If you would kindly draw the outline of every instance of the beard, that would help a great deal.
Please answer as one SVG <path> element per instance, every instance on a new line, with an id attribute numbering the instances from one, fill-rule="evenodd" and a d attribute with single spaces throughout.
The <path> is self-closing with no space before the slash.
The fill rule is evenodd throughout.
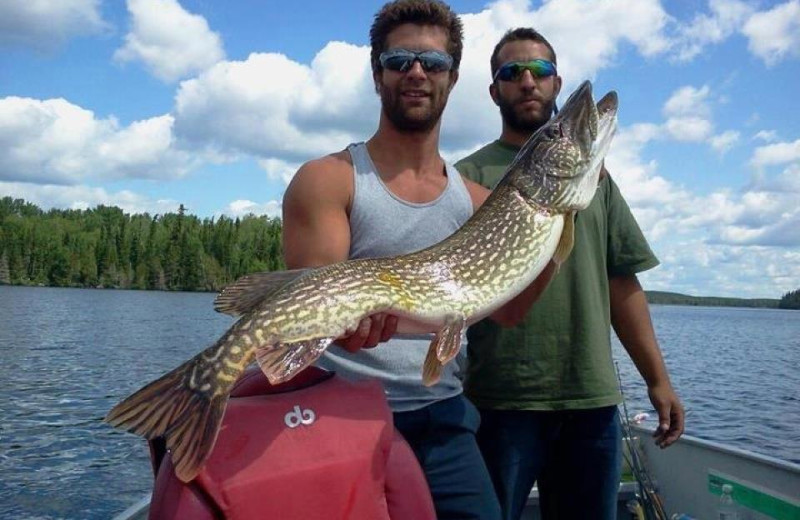
<path id="1" fill-rule="evenodd" d="M 551 118 L 556 100 L 551 100 L 542 104 L 542 110 L 535 113 L 526 113 L 517 110 L 515 103 L 502 97 L 498 97 L 498 104 L 502 119 L 510 128 L 521 133 L 533 133 L 545 124 Z"/>
<path id="2" fill-rule="evenodd" d="M 430 103 L 426 106 L 416 106 L 410 107 L 405 105 L 399 89 L 391 90 L 381 85 L 380 95 L 383 112 L 391 123 L 395 126 L 398 131 L 406 133 L 415 133 L 429 131 L 436 126 L 440 119 L 446 104 L 447 96 L 439 92 L 432 92 L 428 99 Z"/>

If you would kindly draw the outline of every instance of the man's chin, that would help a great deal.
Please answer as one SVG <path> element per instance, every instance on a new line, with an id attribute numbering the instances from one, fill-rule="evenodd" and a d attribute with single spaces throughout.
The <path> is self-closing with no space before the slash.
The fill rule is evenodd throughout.
<path id="1" fill-rule="evenodd" d="M 532 132 L 544 125 L 549 119 L 549 115 L 545 116 L 541 113 L 541 109 L 534 112 L 527 111 L 521 114 L 517 112 L 512 121 L 508 121 L 515 130 Z"/>
<path id="2" fill-rule="evenodd" d="M 516 131 L 522 133 L 532 133 L 536 131 L 544 125 L 548 121 L 539 119 L 522 119 L 516 118 L 512 121 L 507 120 L 506 124 Z"/>
<path id="3" fill-rule="evenodd" d="M 523 124 L 542 124 L 542 121 L 546 121 L 549 115 L 545 117 L 543 108 L 539 105 L 534 108 L 527 108 L 515 111 L 516 119 Z"/>
<path id="4" fill-rule="evenodd" d="M 441 114 L 435 114 L 429 106 L 424 107 L 406 107 L 402 110 L 386 111 L 388 117 L 399 131 L 408 133 L 428 131 L 436 125 Z"/>
<path id="5" fill-rule="evenodd" d="M 409 119 L 405 118 L 400 121 L 395 122 L 395 126 L 397 130 L 403 133 L 413 133 L 426 132 L 432 129 L 435 125 L 437 121 L 430 119 Z"/>

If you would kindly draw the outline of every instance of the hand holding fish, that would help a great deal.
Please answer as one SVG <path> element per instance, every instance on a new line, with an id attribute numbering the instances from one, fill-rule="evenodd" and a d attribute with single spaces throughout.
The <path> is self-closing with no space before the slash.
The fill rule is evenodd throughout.
<path id="1" fill-rule="evenodd" d="M 335 341 L 335 344 L 352 353 L 364 348 L 374 348 L 380 343 L 386 342 L 396 333 L 398 325 L 398 320 L 397 316 L 383 313 L 378 313 L 361 320 L 354 331 L 350 331 Z"/>

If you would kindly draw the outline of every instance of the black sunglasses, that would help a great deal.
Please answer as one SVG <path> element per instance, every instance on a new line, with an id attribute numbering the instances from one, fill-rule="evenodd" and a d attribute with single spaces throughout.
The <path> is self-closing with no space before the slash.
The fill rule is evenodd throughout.
<path id="1" fill-rule="evenodd" d="M 453 65 L 453 57 L 444 52 L 432 50 L 418 52 L 405 49 L 390 49 L 380 54 L 379 59 L 381 66 L 389 70 L 400 72 L 407 72 L 413 65 L 414 61 L 419 61 L 422 67 L 425 72 L 438 72 L 449 71 Z"/>

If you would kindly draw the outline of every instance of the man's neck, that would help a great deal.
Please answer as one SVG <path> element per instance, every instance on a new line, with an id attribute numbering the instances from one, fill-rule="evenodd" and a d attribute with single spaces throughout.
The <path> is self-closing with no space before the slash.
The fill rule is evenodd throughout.
<path id="1" fill-rule="evenodd" d="M 416 175 L 442 174 L 442 160 L 438 149 L 439 137 L 439 122 L 429 131 L 413 132 L 400 132 L 392 125 L 382 121 L 377 132 L 366 143 L 371 158 L 379 167 L 381 173 L 392 176 L 404 171 L 411 171 Z"/>
<path id="2" fill-rule="evenodd" d="M 499 140 L 504 143 L 513 146 L 522 147 L 534 132 L 521 132 L 511 128 L 504 124 L 502 130 Z"/>

